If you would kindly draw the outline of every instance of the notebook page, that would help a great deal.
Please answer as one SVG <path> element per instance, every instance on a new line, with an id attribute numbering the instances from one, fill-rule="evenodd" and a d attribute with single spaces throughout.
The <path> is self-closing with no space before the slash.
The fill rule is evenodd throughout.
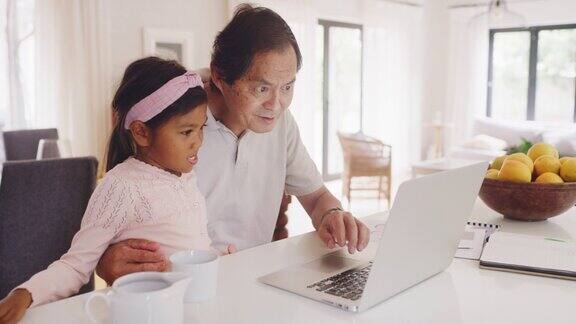
<path id="1" fill-rule="evenodd" d="M 550 269 L 576 272 L 576 243 L 568 241 L 564 242 L 542 237 L 502 232 L 496 232 L 490 236 L 489 242 L 486 245 L 481 257 L 481 261 L 524 266 L 545 269 Z"/>

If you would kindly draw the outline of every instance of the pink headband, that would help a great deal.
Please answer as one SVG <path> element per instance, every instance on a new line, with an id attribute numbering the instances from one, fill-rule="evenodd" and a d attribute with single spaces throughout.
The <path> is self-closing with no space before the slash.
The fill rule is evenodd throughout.
<path id="1" fill-rule="evenodd" d="M 126 117 L 124 125 L 125 129 L 129 129 L 132 122 L 137 121 L 146 122 L 159 114 L 170 105 L 180 98 L 188 89 L 203 85 L 203 84 L 199 75 L 188 70 L 186 73 L 172 79 L 157 90 L 134 105 L 129 111 Z"/>

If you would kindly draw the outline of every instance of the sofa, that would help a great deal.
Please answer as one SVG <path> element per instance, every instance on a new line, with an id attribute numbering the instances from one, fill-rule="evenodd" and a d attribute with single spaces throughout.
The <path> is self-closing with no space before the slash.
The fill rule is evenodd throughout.
<path id="1" fill-rule="evenodd" d="M 447 156 L 456 159 L 488 160 L 492 160 L 496 157 L 506 154 L 506 148 L 519 145 L 525 139 L 533 143 L 540 142 L 545 142 L 553 145 L 558 149 L 560 156 L 576 156 L 576 123 L 565 123 L 534 121 L 507 121 L 488 118 L 478 118 L 473 122 L 472 138 L 468 139 L 449 149 Z"/>

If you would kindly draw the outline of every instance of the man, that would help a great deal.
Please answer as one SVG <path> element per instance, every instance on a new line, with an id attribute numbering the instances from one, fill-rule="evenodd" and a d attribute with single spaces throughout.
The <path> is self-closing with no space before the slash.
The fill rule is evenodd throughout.
<path id="1" fill-rule="evenodd" d="M 204 131 L 204 141 L 195 170 L 198 176 L 198 184 L 207 201 L 209 233 L 215 247 L 223 251 L 229 243 L 236 245 L 238 249 L 245 249 L 271 241 L 283 193 L 295 195 L 309 215 L 318 234 L 328 247 L 347 246 L 350 253 L 363 250 L 369 241 L 369 229 L 349 213 L 342 210 L 340 203 L 324 186 L 320 175 L 302 143 L 296 123 L 287 109 L 292 100 L 296 75 L 302 60 L 298 45 L 289 27 L 283 19 L 270 9 L 241 4 L 230 22 L 216 38 L 211 63 L 211 82 L 206 85 L 209 105 L 208 119 Z M 158 246 L 153 242 L 134 239 L 120 242 L 110 247 L 101 258 L 97 271 L 109 284 L 124 274 L 140 271 L 163 271 L 167 269 L 166 257 L 157 252 Z"/>

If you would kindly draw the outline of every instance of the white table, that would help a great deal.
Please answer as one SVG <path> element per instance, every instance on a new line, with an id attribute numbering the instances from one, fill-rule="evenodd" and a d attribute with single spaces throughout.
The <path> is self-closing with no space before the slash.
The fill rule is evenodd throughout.
<path id="1" fill-rule="evenodd" d="M 477 261 L 456 259 L 446 271 L 360 314 L 349 313 L 257 282 L 255 278 L 289 265 L 313 259 L 326 251 L 314 233 L 309 233 L 248 250 L 221 258 L 219 278 L 220 284 L 217 298 L 203 304 L 187 304 L 185 314 L 187 323 L 345 323 L 553 323 L 574 323 L 576 319 L 576 282 L 564 280 L 479 269 Z M 547 221 L 535 223 L 528 223 L 505 220 L 478 200 L 473 213 L 472 220 L 502 224 L 503 231 L 552 236 L 567 239 L 576 238 L 576 209 Z M 83 311 L 83 304 L 86 294 L 30 309 L 21 323 L 88 323 Z M 385 218 L 385 214 L 370 216 L 371 220 Z M 106 313 L 103 308 L 101 314 L 103 318 Z"/>

